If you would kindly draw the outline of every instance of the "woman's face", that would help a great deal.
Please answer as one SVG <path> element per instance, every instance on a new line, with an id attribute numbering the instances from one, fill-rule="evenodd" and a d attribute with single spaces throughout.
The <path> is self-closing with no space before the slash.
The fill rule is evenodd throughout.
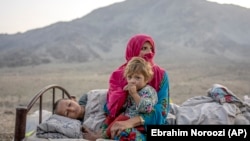
<path id="1" fill-rule="evenodd" d="M 83 109 L 84 110 L 78 103 L 73 100 L 67 99 L 69 100 L 61 100 L 58 104 L 58 106 L 56 112 L 59 115 L 65 116 L 73 119 L 78 119 L 83 117 L 83 111 L 84 113 Z"/>
<path id="2" fill-rule="evenodd" d="M 153 53 L 153 49 L 152 45 L 148 42 L 145 42 L 142 47 L 140 52 L 139 57 L 142 57 L 146 54 Z"/>

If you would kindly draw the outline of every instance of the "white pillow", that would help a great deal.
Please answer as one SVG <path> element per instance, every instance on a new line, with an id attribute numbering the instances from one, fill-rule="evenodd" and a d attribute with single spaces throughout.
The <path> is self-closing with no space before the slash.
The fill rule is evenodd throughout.
<path id="1" fill-rule="evenodd" d="M 79 120 L 73 119 L 67 117 L 54 114 L 48 118 L 48 119 L 37 126 L 37 129 L 36 136 L 42 138 L 82 138 L 81 123 Z"/>

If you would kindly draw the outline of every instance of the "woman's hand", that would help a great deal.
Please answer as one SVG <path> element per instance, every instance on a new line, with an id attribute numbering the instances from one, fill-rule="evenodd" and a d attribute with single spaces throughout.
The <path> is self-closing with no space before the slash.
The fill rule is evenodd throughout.
<path id="1" fill-rule="evenodd" d="M 115 136 L 119 136 L 121 132 L 125 130 L 125 129 L 132 128 L 133 128 L 133 126 L 131 122 L 129 121 L 131 120 L 127 120 L 125 121 L 115 121 L 110 130 L 111 132 L 111 139 L 114 139 Z"/>

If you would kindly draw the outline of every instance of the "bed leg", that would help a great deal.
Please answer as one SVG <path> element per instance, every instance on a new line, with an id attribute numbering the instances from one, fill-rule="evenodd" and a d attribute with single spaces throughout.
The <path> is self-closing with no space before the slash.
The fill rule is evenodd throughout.
<path id="1" fill-rule="evenodd" d="M 27 113 L 27 107 L 21 106 L 20 106 L 16 108 L 16 115 L 15 130 L 14 141 L 20 141 L 25 138 L 26 123 Z"/>

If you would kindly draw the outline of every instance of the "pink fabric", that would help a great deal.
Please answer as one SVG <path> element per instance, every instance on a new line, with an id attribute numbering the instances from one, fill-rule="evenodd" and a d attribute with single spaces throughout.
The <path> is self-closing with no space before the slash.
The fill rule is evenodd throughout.
<path id="1" fill-rule="evenodd" d="M 155 50 L 155 45 L 153 40 L 149 35 L 143 34 L 137 34 L 130 39 L 127 45 L 125 57 L 127 62 L 122 65 L 112 73 L 109 82 L 109 88 L 107 96 L 107 107 L 109 112 L 109 116 L 111 116 L 111 118 L 114 118 L 120 114 L 120 110 L 124 104 L 126 100 L 127 96 L 127 92 L 123 91 L 123 87 L 127 84 L 126 80 L 123 76 L 123 72 L 125 67 L 127 63 L 132 57 L 139 56 L 141 49 L 143 45 L 146 41 L 150 42 L 153 48 L 153 53 L 149 54 L 146 54 L 143 58 L 149 62 L 153 65 L 154 76 L 150 83 L 149 84 L 156 89 L 157 93 L 159 89 L 161 81 L 163 77 L 164 70 L 154 63 L 153 58 L 154 60 Z"/>

